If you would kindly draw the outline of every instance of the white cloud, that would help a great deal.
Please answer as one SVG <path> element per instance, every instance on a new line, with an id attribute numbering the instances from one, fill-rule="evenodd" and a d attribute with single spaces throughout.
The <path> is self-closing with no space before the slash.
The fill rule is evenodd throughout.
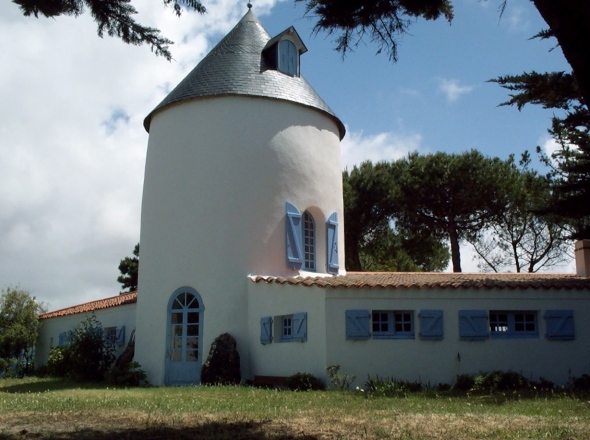
<path id="1" fill-rule="evenodd" d="M 198 62 L 221 36 L 231 29 L 246 11 L 245 4 L 238 5 L 232 0 L 211 1 L 209 14 L 184 13 L 181 18 L 150 0 L 140 0 L 133 3 L 140 12 L 137 21 L 162 30 L 162 34 L 177 42 L 171 47 L 175 61 L 169 62 L 153 55 L 147 46 L 138 47 L 127 45 L 114 38 L 97 38 L 95 25 L 87 13 L 78 18 L 62 17 L 51 19 L 23 17 L 15 4 L 8 2 L 0 4 L 0 39 L 11 42 L 0 50 L 0 158 L 0 290 L 12 284 L 28 289 L 53 309 L 117 294 L 121 288 L 117 281 L 119 260 L 131 254 L 139 238 L 141 196 L 148 134 L 143 129 L 142 120 L 157 104 Z M 256 5 L 256 14 L 261 17 L 277 0 L 259 0 Z"/>
<path id="2" fill-rule="evenodd" d="M 446 79 L 442 78 L 438 80 L 438 90 L 444 94 L 449 102 L 455 102 L 463 95 L 470 93 L 474 88 L 473 86 L 468 86 L 460 85 L 458 80 L 454 79 Z"/>
<path id="3" fill-rule="evenodd" d="M 410 152 L 415 151 L 425 152 L 426 148 L 422 144 L 422 136 L 419 134 L 402 134 L 391 132 L 387 132 L 370 135 L 365 135 L 363 131 L 351 131 L 347 126 L 347 133 L 341 144 L 342 160 L 342 165 L 344 169 L 352 169 L 353 165 L 358 165 L 367 160 L 371 160 L 372 162 L 397 160 L 405 156 Z"/>

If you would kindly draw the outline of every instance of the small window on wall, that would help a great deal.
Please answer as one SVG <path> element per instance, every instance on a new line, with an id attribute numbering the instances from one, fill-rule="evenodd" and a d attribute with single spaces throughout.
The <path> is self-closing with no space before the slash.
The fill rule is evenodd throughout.
<path id="1" fill-rule="evenodd" d="M 286 315 L 276 316 L 273 321 L 274 321 L 276 327 L 275 332 L 275 340 L 282 342 L 307 342 L 307 313 L 303 312 L 301 313 L 297 313 Z"/>
<path id="2" fill-rule="evenodd" d="M 105 340 L 112 345 L 116 345 L 120 346 L 124 345 L 125 339 L 125 326 L 116 326 L 118 327 L 112 326 L 114 327 L 108 327 L 104 328 L 103 333 Z"/>
<path id="3" fill-rule="evenodd" d="M 537 311 L 492 311 L 489 312 L 489 321 L 490 337 L 497 338 L 515 338 L 538 337 L 538 332 Z"/>
<path id="4" fill-rule="evenodd" d="M 372 327 L 373 337 L 379 339 L 395 338 L 396 339 L 414 339 L 414 315 L 413 311 L 372 311 Z"/>

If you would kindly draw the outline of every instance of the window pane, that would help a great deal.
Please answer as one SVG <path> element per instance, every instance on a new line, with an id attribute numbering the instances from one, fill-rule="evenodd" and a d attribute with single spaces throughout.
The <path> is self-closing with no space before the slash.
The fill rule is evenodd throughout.
<path id="1" fill-rule="evenodd" d="M 181 350 L 172 350 L 171 355 L 171 361 L 181 361 L 182 359 L 182 355 Z"/>
<path id="2" fill-rule="evenodd" d="M 182 347 L 182 338 L 180 337 L 172 337 L 171 340 L 171 344 L 170 344 L 172 349 L 181 349 Z"/>
<path id="3" fill-rule="evenodd" d="M 193 362 L 198 360 L 198 350 L 187 350 L 186 355 L 186 361 L 188 361 Z"/>
<path id="4" fill-rule="evenodd" d="M 193 294 L 187 293 L 186 296 L 186 307 L 189 308 L 197 308 L 199 307 L 198 302 L 196 298 Z"/>
<path id="5" fill-rule="evenodd" d="M 181 325 L 173 325 L 172 328 L 172 333 L 174 336 L 178 336 L 181 337 L 183 333 L 183 326 Z"/>
<path id="6" fill-rule="evenodd" d="M 198 336 L 199 334 L 199 326 L 197 325 L 188 325 L 187 328 L 187 336 Z"/>
<path id="7" fill-rule="evenodd" d="M 183 313 L 172 313 L 171 316 L 171 323 L 174 324 L 182 324 L 183 322 Z"/>
<path id="8" fill-rule="evenodd" d="M 197 312 L 193 312 L 195 313 L 188 313 L 188 318 L 187 323 L 190 324 L 195 324 L 199 322 L 199 313 Z"/>
<path id="9" fill-rule="evenodd" d="M 186 348 L 189 349 L 197 349 L 198 347 L 198 337 L 187 337 Z"/>

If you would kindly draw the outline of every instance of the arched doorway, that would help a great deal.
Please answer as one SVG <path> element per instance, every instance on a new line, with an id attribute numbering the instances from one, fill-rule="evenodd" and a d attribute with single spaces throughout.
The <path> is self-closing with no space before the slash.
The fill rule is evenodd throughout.
<path id="1" fill-rule="evenodd" d="M 201 298 L 197 291 L 189 287 L 182 287 L 173 293 L 168 304 L 166 367 L 165 385 L 184 385 L 200 383 L 200 377 L 202 361 L 202 330 L 204 309 Z"/>

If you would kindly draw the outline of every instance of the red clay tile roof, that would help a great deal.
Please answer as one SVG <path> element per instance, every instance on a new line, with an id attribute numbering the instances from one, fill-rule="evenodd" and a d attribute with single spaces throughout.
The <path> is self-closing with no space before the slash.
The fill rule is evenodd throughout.
<path id="1" fill-rule="evenodd" d="M 339 288 L 395 288 L 404 289 L 415 288 L 424 289 L 429 288 L 456 289 L 460 288 L 511 289 L 541 289 L 590 290 L 590 277 L 578 277 L 572 274 L 520 274 L 504 273 L 500 274 L 492 273 L 404 273 L 374 272 L 349 272 L 345 275 L 326 277 L 292 277 L 252 276 L 251 280 L 256 283 L 283 284 Z"/>
<path id="2" fill-rule="evenodd" d="M 94 301 L 46 313 L 40 315 L 38 319 L 46 319 L 90 312 L 97 310 L 129 304 L 136 303 L 137 301 L 137 292 L 131 292 L 112 297 Z"/>

